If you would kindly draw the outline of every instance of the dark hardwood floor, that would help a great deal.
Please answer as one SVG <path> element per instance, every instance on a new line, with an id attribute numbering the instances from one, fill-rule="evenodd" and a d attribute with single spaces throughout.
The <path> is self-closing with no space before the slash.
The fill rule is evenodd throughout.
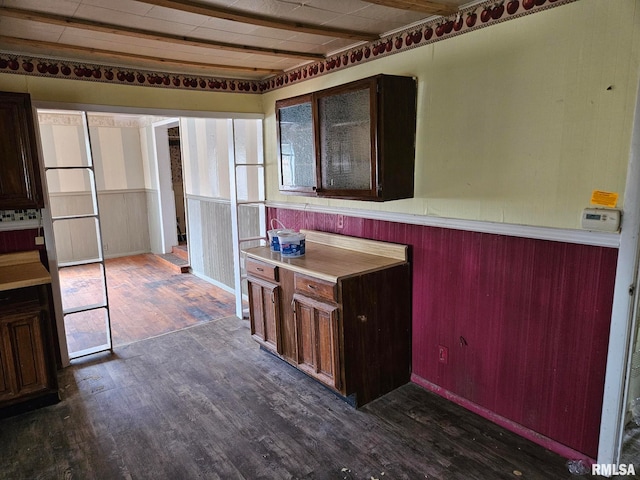
<path id="1" fill-rule="evenodd" d="M 163 334 L 208 321 L 235 314 L 235 296 L 191 274 L 182 274 L 157 256 L 150 254 L 143 254 L 106 260 L 106 267 L 113 345 L 121 345 Z M 60 269 L 60 277 L 64 308 L 69 308 L 98 303 L 104 299 L 101 273 L 97 265 Z M 65 321 L 69 351 L 74 352 L 105 343 L 106 339 L 104 316 L 104 309 L 78 315 L 68 316 Z"/>
<path id="2" fill-rule="evenodd" d="M 250 336 L 246 321 L 228 317 L 116 348 L 114 354 L 83 358 L 59 373 L 62 403 L 0 421 L 0 478 L 7 479 L 365 479 L 558 479 L 574 478 L 566 468 L 564 459 L 410 383 L 357 410 L 308 377 L 258 348 Z"/>

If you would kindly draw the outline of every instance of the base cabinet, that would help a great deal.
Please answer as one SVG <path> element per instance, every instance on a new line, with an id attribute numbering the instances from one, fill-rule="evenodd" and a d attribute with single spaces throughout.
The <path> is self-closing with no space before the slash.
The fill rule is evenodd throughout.
<path id="1" fill-rule="evenodd" d="M 341 388 L 341 378 L 339 364 L 338 331 L 338 306 L 326 303 L 319 302 L 307 297 L 295 294 L 293 301 L 293 306 L 297 344 L 297 363 L 299 368 L 323 383 L 338 390 Z"/>
<path id="2" fill-rule="evenodd" d="M 2 341 L 2 358 L 4 366 L 4 388 L 0 396 L 0 401 L 25 396 L 43 390 L 47 388 L 47 373 L 44 355 L 45 349 L 41 329 L 42 317 L 38 303 L 25 312 L 3 318 L 0 324 L 0 337 Z"/>
<path id="3" fill-rule="evenodd" d="M 25 411 L 35 407 L 47 405 L 59 401 L 57 386 L 57 375 L 49 319 L 46 286 L 30 287 L 0 292 L 0 418 Z"/>
<path id="4" fill-rule="evenodd" d="M 279 292 L 280 286 L 256 279 L 254 279 L 248 283 L 250 311 L 253 313 L 250 315 L 251 331 L 253 338 L 268 348 L 278 352 L 280 351 L 279 333 L 278 329 L 279 323 L 277 320 L 281 314 L 279 312 L 280 298 Z"/>
<path id="5" fill-rule="evenodd" d="M 247 258 L 251 331 L 253 337 L 261 346 L 342 396 L 347 402 L 357 407 L 363 405 L 409 381 L 411 366 L 411 306 L 410 265 L 406 263 L 331 281 L 315 277 L 312 271 L 299 272 L 285 264 L 270 263 L 268 258 Z"/>

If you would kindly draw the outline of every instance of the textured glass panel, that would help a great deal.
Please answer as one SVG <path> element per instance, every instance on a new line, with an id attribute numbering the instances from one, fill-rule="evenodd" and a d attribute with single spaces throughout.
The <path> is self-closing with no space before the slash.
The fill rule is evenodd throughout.
<path id="1" fill-rule="evenodd" d="M 319 103 L 320 127 L 321 171 L 322 188 L 329 189 L 371 190 L 371 147 L 369 89 L 364 89 L 320 98 Z"/>
<path id="2" fill-rule="evenodd" d="M 282 186 L 314 187 L 315 183 L 314 139 L 312 125 L 312 114 L 311 103 L 302 103 L 302 104 L 281 108 L 279 112 L 280 140 Z"/>

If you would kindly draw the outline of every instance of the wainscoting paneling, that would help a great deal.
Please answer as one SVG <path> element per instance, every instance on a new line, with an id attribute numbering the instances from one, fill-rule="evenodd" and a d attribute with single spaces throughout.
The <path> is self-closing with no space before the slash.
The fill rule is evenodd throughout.
<path id="1" fill-rule="evenodd" d="M 231 206 L 228 200 L 203 197 L 188 196 L 188 215 L 190 263 L 194 273 L 203 275 L 229 287 L 234 289 L 234 278 L 233 263 L 234 259 L 231 229 Z M 239 209 L 239 229 L 241 237 L 246 237 L 260 235 L 259 208 L 254 206 L 242 205 Z M 242 248 L 258 245 L 259 241 L 243 244 Z"/>
<path id="2" fill-rule="evenodd" d="M 230 203 L 225 200 L 198 198 L 188 197 L 188 215 L 189 235 L 188 239 L 191 265 L 194 272 L 205 276 L 232 288 L 234 284 L 233 263 L 233 253 L 231 227 L 231 218 Z"/>
<path id="3" fill-rule="evenodd" d="M 115 257 L 150 252 L 150 245 L 146 192 L 142 190 L 122 191 L 99 191 L 98 196 L 103 245 L 105 257 Z M 76 261 L 95 258 L 97 254 L 95 224 L 92 219 L 81 219 L 77 220 L 59 220 L 54 223 L 58 260 L 62 262 Z M 54 216 L 88 214 L 93 212 L 92 198 L 89 192 L 74 192 L 50 194 L 51 209 Z"/>
<path id="4" fill-rule="evenodd" d="M 552 440 L 594 458 L 597 454 L 609 330 L 618 249 L 413 225 L 344 216 L 344 228 L 338 229 L 337 215 L 269 208 L 267 218 L 277 217 L 288 227 L 313 229 L 411 245 L 413 276 L 413 375 Z M 438 346 L 448 347 L 448 363 L 439 362 Z"/>
<path id="5" fill-rule="evenodd" d="M 105 258 L 149 252 L 151 247 L 148 224 L 148 214 L 146 198 L 146 192 L 142 190 L 127 192 L 99 192 L 98 196 L 104 247 L 105 247 Z"/>

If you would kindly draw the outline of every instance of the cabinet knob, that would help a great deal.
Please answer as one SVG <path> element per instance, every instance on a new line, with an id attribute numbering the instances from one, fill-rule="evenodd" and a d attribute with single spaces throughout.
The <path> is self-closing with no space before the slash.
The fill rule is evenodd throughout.
<path id="1" fill-rule="evenodd" d="M 357 316 L 357 319 L 364 323 L 367 321 L 367 316 L 363 314 Z"/>

